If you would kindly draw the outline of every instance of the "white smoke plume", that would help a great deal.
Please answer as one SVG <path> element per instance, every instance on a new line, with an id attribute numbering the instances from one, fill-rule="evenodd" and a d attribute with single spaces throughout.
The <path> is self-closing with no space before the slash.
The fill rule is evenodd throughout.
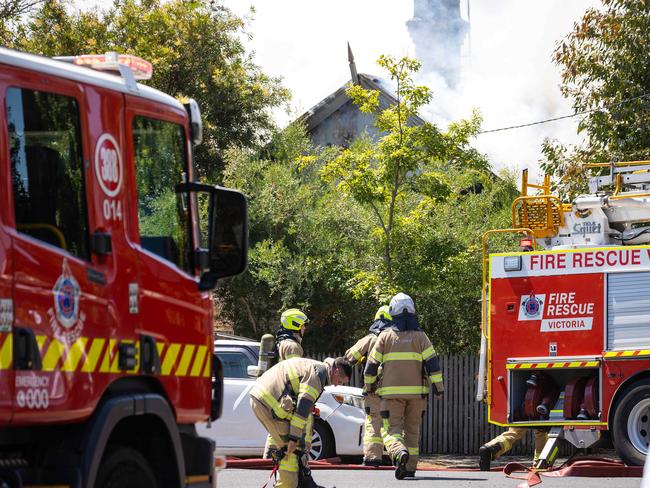
<path id="1" fill-rule="evenodd" d="M 560 68 L 554 65 L 551 58 L 556 43 L 569 33 L 588 7 L 600 5 L 596 0 L 546 0 L 542 2 L 523 2 L 519 0 L 494 0 L 470 2 L 470 32 L 463 49 L 461 80 L 456 89 L 450 89 L 441 77 L 432 73 L 421 73 L 419 81 L 429 86 L 434 92 L 434 101 L 425 113 L 429 119 L 443 126 L 452 120 L 469 116 L 473 107 L 478 108 L 483 116 L 483 131 L 553 118 L 573 113 L 571 101 L 562 97 L 559 90 Z M 523 169 L 528 168 L 533 176 L 538 173 L 538 162 L 541 156 L 540 148 L 545 137 L 554 138 L 566 143 L 578 143 L 577 125 L 579 117 L 505 131 L 483 134 L 476 138 L 475 144 L 478 149 L 486 153 L 496 169 L 504 167 Z M 461 0 L 463 15 L 467 20 L 467 0 Z"/>
<path id="2" fill-rule="evenodd" d="M 516 0 L 470 0 L 470 36 L 463 48 L 461 80 L 456 90 L 448 89 L 440 76 L 423 72 L 419 79 L 434 91 L 433 105 L 422 115 L 444 127 L 449 121 L 468 116 L 474 106 L 482 112 L 485 130 L 526 123 L 573 113 L 571 102 L 562 98 L 559 90 L 560 72 L 550 59 L 556 42 L 569 33 L 588 7 L 600 5 L 597 0 L 546 0 L 539 2 Z M 297 0 L 224 0 L 225 4 L 241 15 L 253 4 L 256 10 L 250 28 L 253 38 L 249 45 L 256 53 L 256 60 L 267 73 L 282 76 L 286 86 L 292 90 L 297 113 L 301 113 L 337 89 L 350 78 L 347 60 L 346 42 L 351 42 L 358 71 L 383 76 L 375 62 L 380 54 L 415 56 L 415 51 L 405 23 L 413 17 L 413 0 L 330 0 L 326 2 L 308 2 Z M 544 137 L 556 138 L 565 143 L 578 142 L 576 118 L 546 124 L 479 136 L 474 143 L 480 150 L 486 152 L 495 168 L 529 168 L 533 176 L 537 171 Z M 467 19 L 467 0 L 461 0 L 461 14 Z M 289 122 L 290 116 L 277 114 L 281 123 Z"/>

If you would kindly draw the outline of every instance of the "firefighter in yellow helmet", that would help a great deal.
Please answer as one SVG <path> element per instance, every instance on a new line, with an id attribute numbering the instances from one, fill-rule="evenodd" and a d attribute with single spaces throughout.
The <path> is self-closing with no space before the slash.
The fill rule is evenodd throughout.
<path id="1" fill-rule="evenodd" d="M 301 358 L 305 355 L 302 346 L 302 341 L 308 321 L 306 314 L 300 310 L 295 308 L 290 308 L 283 312 L 280 319 L 281 325 L 276 334 L 276 346 L 278 361 L 279 362 L 295 358 Z M 307 418 L 307 422 L 303 438 L 299 440 L 299 447 L 304 456 L 303 463 L 306 467 L 309 460 L 309 451 L 311 447 L 313 434 L 313 413 L 310 412 Z M 263 458 L 268 458 L 271 452 L 277 448 L 271 434 L 266 439 Z M 304 477 L 308 477 L 310 481 L 303 482 L 304 485 L 315 484 L 307 467 Z"/>
<path id="2" fill-rule="evenodd" d="M 318 487 L 308 475 L 309 470 L 300 451 L 299 442 L 304 435 L 308 417 L 314 404 L 327 384 L 340 385 L 349 382 L 353 365 L 343 358 L 328 358 L 322 362 L 303 358 L 293 358 L 278 363 L 257 379 L 250 393 L 251 410 L 273 438 L 275 444 L 279 449 L 274 457 L 278 462 L 278 479 L 275 488 L 313 488 Z"/>
<path id="3" fill-rule="evenodd" d="M 363 465 L 377 467 L 382 465 L 384 444 L 381 432 L 382 421 L 380 415 L 380 400 L 374 390 L 375 382 L 369 387 L 364 399 L 364 405 L 366 413 L 363 452 L 364 452 Z M 377 310 L 373 323 L 369 328 L 370 333 L 357 341 L 351 348 L 346 351 L 345 356 L 352 364 L 365 366 L 368 357 L 380 333 L 392 324 L 388 306 L 384 305 Z"/>
<path id="4" fill-rule="evenodd" d="M 379 368 L 382 367 L 381 385 L 375 391 L 381 399 L 380 410 L 384 431 L 384 442 L 396 468 L 395 477 L 400 480 L 415 475 L 419 453 L 420 426 L 431 384 L 434 386 L 437 399 L 443 395 L 444 389 L 442 374 L 437 357 L 429 339 L 421 329 L 415 313 L 415 306 L 412 298 L 403 293 L 398 293 L 390 300 L 389 311 L 393 323 L 379 335 L 367 362 L 364 374 L 364 390 L 377 381 Z"/>
<path id="5" fill-rule="evenodd" d="M 308 319 L 306 315 L 301 310 L 294 308 L 285 310 L 280 317 L 281 325 L 275 335 L 276 349 L 278 362 L 294 358 L 303 358 L 304 352 L 301 343 Z M 308 452 L 307 447 L 311 445 L 313 419 L 313 415 L 310 414 L 304 440 L 300 441 L 307 445 L 302 445 L 303 451 Z M 266 440 L 263 458 L 268 458 L 270 451 L 278 447 L 273 444 L 272 436 L 268 435 Z"/>
<path id="6" fill-rule="evenodd" d="M 279 361 L 296 357 L 304 357 L 304 352 L 301 344 L 308 319 L 306 315 L 300 309 L 292 308 L 284 311 L 281 316 L 281 326 L 276 333 L 276 344 Z"/>

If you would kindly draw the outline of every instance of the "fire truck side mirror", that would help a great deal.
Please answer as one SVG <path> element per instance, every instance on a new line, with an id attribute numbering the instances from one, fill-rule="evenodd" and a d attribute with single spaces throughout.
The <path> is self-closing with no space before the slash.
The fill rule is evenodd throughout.
<path id="1" fill-rule="evenodd" d="M 247 267 L 248 233 L 247 204 L 245 196 L 239 191 L 195 182 L 176 184 L 176 193 L 183 193 L 201 192 L 209 194 L 208 206 L 207 239 L 208 248 L 199 252 L 198 259 L 202 272 L 198 286 L 200 291 L 205 291 L 213 289 L 219 279 L 236 275 L 242 273 Z"/>
<path id="2" fill-rule="evenodd" d="M 242 273 L 247 267 L 248 234 L 247 203 L 244 195 L 240 192 L 233 190 L 219 187 L 215 187 L 211 193 L 209 209 L 209 270 L 206 272 L 216 279 L 232 276 Z"/>
<path id="3" fill-rule="evenodd" d="M 188 114 L 190 122 L 190 133 L 191 141 L 193 145 L 199 145 L 202 141 L 202 132 L 203 134 L 202 121 L 200 111 L 198 104 L 194 99 L 190 99 L 188 103 L 184 104 L 186 110 Z"/>

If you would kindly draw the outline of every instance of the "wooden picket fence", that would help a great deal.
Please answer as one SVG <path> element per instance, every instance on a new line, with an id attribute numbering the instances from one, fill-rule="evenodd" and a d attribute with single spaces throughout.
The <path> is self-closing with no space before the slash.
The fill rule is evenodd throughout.
<path id="1" fill-rule="evenodd" d="M 429 395 L 427 410 L 423 420 L 420 450 L 424 454 L 445 454 L 476 455 L 480 446 L 505 430 L 487 422 L 487 407 L 484 403 L 475 401 L 479 359 L 476 355 L 444 355 L 439 357 L 443 373 L 446 391 L 443 400 L 436 400 L 433 395 Z M 532 456 L 534 446 L 532 430 L 524 440 L 512 449 L 511 454 Z M 354 386 L 362 386 L 362 372 L 357 368 L 354 372 L 350 384 Z M 570 455 L 575 451 L 568 443 L 561 443 L 560 455 Z M 343 354 L 339 353 L 321 354 L 308 354 L 309 357 L 321 360 L 327 357 L 335 357 Z"/>

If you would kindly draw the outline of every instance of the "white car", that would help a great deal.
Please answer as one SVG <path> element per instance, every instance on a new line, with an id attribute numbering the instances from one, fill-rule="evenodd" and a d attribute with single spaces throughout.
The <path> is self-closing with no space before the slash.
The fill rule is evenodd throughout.
<path id="1" fill-rule="evenodd" d="M 216 443 L 216 452 L 221 455 L 262 457 L 267 433 L 250 408 L 249 392 L 255 379 L 248 376 L 248 367 L 257 365 L 260 342 L 244 340 L 216 340 L 215 351 L 222 363 L 224 374 L 223 407 L 221 417 L 209 427 L 206 423 L 197 424 L 197 429 L 200 435 L 213 439 Z M 313 460 L 323 459 L 336 456 L 361 456 L 363 452 L 363 441 L 365 413 L 363 409 L 362 389 L 348 386 L 327 386 L 315 405 L 320 414 L 314 418 L 313 438 L 310 455 Z"/>

